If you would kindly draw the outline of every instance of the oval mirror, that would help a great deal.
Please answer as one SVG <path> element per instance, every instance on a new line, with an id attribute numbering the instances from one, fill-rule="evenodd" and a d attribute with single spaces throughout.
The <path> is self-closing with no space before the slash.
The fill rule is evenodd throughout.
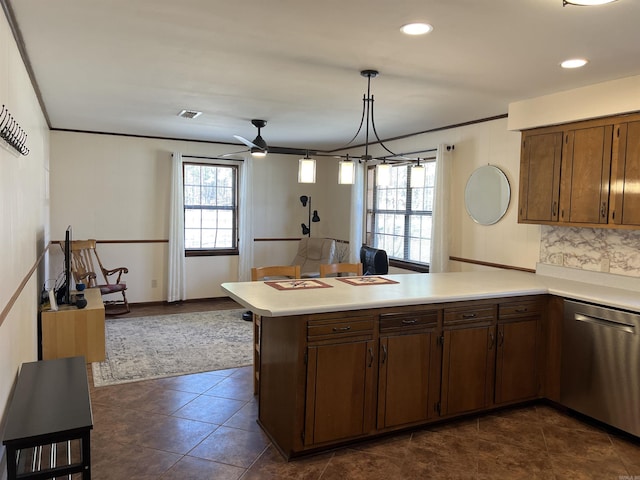
<path id="1" fill-rule="evenodd" d="M 506 176 L 502 170 L 492 165 L 487 165 L 477 169 L 472 173 L 467 182 L 465 190 L 465 204 L 467 212 L 474 221 L 482 225 L 491 225 L 497 223 L 505 214 L 509 205 L 510 199 L 510 188 L 508 180 Z"/>

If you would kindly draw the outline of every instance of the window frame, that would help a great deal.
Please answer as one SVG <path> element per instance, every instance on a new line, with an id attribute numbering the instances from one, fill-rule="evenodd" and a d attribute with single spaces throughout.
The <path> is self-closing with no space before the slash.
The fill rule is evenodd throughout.
<path id="1" fill-rule="evenodd" d="M 233 247 L 229 248 L 198 248 L 200 249 L 187 248 L 185 241 L 184 253 L 185 257 L 218 256 L 222 256 L 239 255 L 239 179 L 240 169 L 238 165 L 222 161 L 202 162 L 188 162 L 184 161 L 182 166 L 183 168 L 183 213 L 183 234 L 186 238 L 186 212 L 188 208 L 185 201 L 186 175 L 186 170 L 187 166 L 192 165 L 204 167 L 229 168 L 233 171 L 233 206 L 221 208 L 217 207 L 207 206 L 207 209 L 218 210 L 230 210 L 233 212 L 232 229 Z M 194 205 L 192 207 L 198 207 Z"/>
<path id="2" fill-rule="evenodd" d="M 404 210 L 394 210 L 378 209 L 377 168 L 373 165 L 367 167 L 366 216 L 366 244 L 378 248 L 375 243 L 376 216 L 381 214 L 404 215 L 403 251 L 405 256 L 409 250 L 408 242 L 410 241 L 410 220 L 411 216 L 429 216 L 433 219 L 433 210 L 422 210 L 418 211 L 411 208 L 412 199 L 410 182 L 411 164 L 395 165 L 392 168 L 404 167 L 408 169 L 406 177 L 406 201 Z M 389 256 L 389 265 L 395 267 L 422 273 L 428 273 L 430 264 L 410 260 L 406 258 L 401 259 Z M 435 163 L 435 159 L 426 159 L 421 163 Z M 435 184 L 431 186 L 435 191 Z"/>

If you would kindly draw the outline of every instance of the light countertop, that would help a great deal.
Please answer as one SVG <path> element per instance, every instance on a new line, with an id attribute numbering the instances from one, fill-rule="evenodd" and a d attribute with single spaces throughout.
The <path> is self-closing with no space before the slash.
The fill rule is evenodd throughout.
<path id="1" fill-rule="evenodd" d="M 398 283 L 379 285 L 350 285 L 334 278 L 315 279 L 329 286 L 325 288 L 279 290 L 264 282 L 245 282 L 223 283 L 222 288 L 232 298 L 256 314 L 269 317 L 377 308 L 484 299 L 548 293 L 564 297 L 640 312 L 640 291 L 631 290 L 519 271 L 502 270 L 497 271 L 386 275 L 382 277 Z"/>

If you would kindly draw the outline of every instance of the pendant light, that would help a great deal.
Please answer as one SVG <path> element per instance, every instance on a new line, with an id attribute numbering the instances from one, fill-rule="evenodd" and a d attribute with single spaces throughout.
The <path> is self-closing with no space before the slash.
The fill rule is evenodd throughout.
<path id="1" fill-rule="evenodd" d="M 304 158 L 299 159 L 298 183 L 316 183 L 316 160 L 309 157 L 307 152 Z"/>
<path id="2" fill-rule="evenodd" d="M 426 170 L 424 166 L 420 164 L 420 160 L 419 157 L 417 163 L 411 168 L 410 187 L 413 188 L 423 188 L 425 184 L 425 178 Z"/>
<path id="3" fill-rule="evenodd" d="M 391 182 L 391 165 L 386 163 L 386 159 L 383 163 L 377 165 L 376 170 L 376 186 L 389 186 Z"/>
<path id="4" fill-rule="evenodd" d="M 339 169 L 338 184 L 348 184 L 353 185 L 355 182 L 355 162 L 349 158 L 348 154 L 345 160 L 341 160 L 339 163 Z"/>

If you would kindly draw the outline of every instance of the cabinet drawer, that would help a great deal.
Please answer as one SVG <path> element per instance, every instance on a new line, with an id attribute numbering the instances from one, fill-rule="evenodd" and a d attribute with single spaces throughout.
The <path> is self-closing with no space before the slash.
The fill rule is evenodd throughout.
<path id="1" fill-rule="evenodd" d="M 534 301 L 525 301 L 504 303 L 499 305 L 499 317 L 501 320 L 506 319 L 523 317 L 542 313 L 543 307 L 542 302 L 533 300 Z"/>
<path id="2" fill-rule="evenodd" d="M 358 336 L 373 336 L 374 321 L 372 317 L 354 317 L 347 319 L 342 318 L 336 319 L 331 319 L 308 322 L 307 331 L 308 341 L 317 341 L 338 338 Z"/>
<path id="3" fill-rule="evenodd" d="M 485 322 L 494 320 L 496 317 L 496 309 L 494 305 L 481 305 L 474 307 L 463 307 L 446 309 L 444 313 L 444 325 L 452 325 L 466 323 Z"/>
<path id="4" fill-rule="evenodd" d="M 428 312 L 404 313 L 392 313 L 380 315 L 380 324 L 379 326 L 380 332 L 396 331 L 420 329 L 436 328 L 438 323 L 438 311 L 432 311 Z"/>

